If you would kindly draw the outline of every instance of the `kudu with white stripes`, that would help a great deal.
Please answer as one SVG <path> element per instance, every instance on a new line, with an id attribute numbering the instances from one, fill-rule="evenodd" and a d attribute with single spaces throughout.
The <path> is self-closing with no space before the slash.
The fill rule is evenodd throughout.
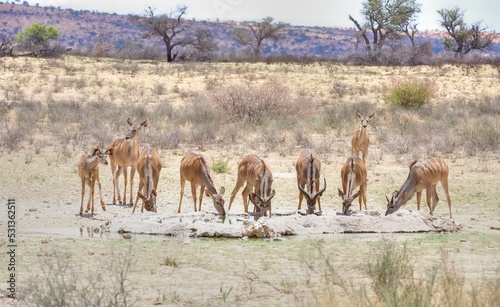
<path id="1" fill-rule="evenodd" d="M 80 216 L 83 212 L 83 203 L 85 191 L 85 186 L 88 185 L 90 189 L 90 193 L 89 198 L 87 205 L 86 214 L 90 209 L 93 216 L 94 210 L 94 190 L 96 180 L 97 182 L 99 191 L 101 207 L 105 212 L 105 204 L 102 198 L 101 184 L 99 177 L 99 163 L 106 165 L 108 164 L 107 155 L 112 155 L 113 150 L 109 148 L 106 152 L 102 153 L 101 150 L 96 147 L 91 154 L 85 153 L 81 155 L 78 165 L 78 173 L 81 179 L 81 199 Z"/>
<path id="2" fill-rule="evenodd" d="M 131 119 L 128 117 L 127 122 L 130 127 L 130 129 L 125 138 L 119 138 L 112 142 L 109 148 L 113 148 L 113 154 L 110 158 L 111 169 L 113 178 L 113 204 L 116 204 L 116 194 L 118 194 L 118 201 L 121 205 L 122 201 L 119 189 L 118 178 L 123 171 L 124 177 L 124 186 L 123 203 L 126 204 L 127 178 L 127 168 L 131 166 L 130 175 L 130 204 L 133 204 L 133 195 L 132 191 L 134 174 L 135 175 L 137 159 L 139 155 L 139 131 L 148 124 L 148 120 L 144 120 L 140 125 L 134 125 Z"/>
<path id="3" fill-rule="evenodd" d="M 142 150 L 137 160 L 137 171 L 139 175 L 139 185 L 137 195 L 132 211 L 134 214 L 139 198 L 143 199 L 142 200 L 141 212 L 143 212 L 144 208 L 148 211 L 157 212 L 156 200 L 157 192 L 157 188 L 159 180 L 162 163 L 159 152 L 155 148 L 148 146 Z"/>
<path id="4" fill-rule="evenodd" d="M 298 210 L 300 210 L 302 201 L 304 197 L 306 198 L 307 206 L 306 214 L 314 214 L 316 204 L 317 202 L 320 214 L 321 208 L 320 198 L 326 188 L 326 179 L 324 179 L 324 186 L 322 190 L 319 190 L 320 182 L 321 162 L 319 156 L 312 149 L 306 148 L 301 151 L 295 165 L 297 177 L 297 182 L 299 190 L 299 199 Z M 307 190 L 303 190 L 305 186 Z"/>
<path id="5" fill-rule="evenodd" d="M 362 152 L 362 158 L 364 162 L 368 153 L 368 148 L 370 144 L 370 140 L 368 135 L 367 128 L 369 120 L 374 116 L 374 113 L 365 118 L 358 110 L 357 115 L 360 119 L 361 123 L 361 127 L 357 130 L 355 132 L 352 138 L 352 155 L 355 155 L 359 157 L 359 152 Z"/>
<path id="6" fill-rule="evenodd" d="M 193 199 L 195 212 L 200 211 L 204 192 L 211 197 L 214 203 L 214 207 L 221 216 L 225 216 L 224 202 L 223 195 L 225 191 L 224 187 L 220 188 L 219 192 L 217 192 L 210 174 L 208 166 L 204 158 L 199 154 L 192 152 L 188 153 L 182 158 L 180 168 L 180 182 L 181 188 L 179 205 L 177 213 L 181 213 L 181 207 L 184 191 L 185 181 L 188 180 L 191 184 L 191 191 Z M 196 194 L 196 190 L 197 186 L 200 186 L 199 205 L 197 211 L 196 204 L 197 199 Z"/>
<path id="7" fill-rule="evenodd" d="M 391 200 L 386 197 L 388 202 L 386 214 L 387 215 L 395 212 L 417 193 L 417 209 L 420 210 L 420 203 L 422 190 L 426 189 L 426 201 L 431 215 L 432 215 L 439 199 L 436 190 L 436 186 L 438 182 L 441 182 L 446 195 L 449 209 L 450 219 L 452 219 L 451 202 L 448 189 L 448 178 L 449 170 L 447 165 L 441 157 L 430 157 L 419 161 L 414 161 L 409 165 L 410 172 L 405 182 L 399 191 L 393 192 Z"/>
<path id="8" fill-rule="evenodd" d="M 366 201 L 367 177 L 367 169 L 362 159 L 354 155 L 347 159 L 341 170 L 342 190 L 338 189 L 339 195 L 342 199 L 342 214 L 347 215 L 348 211 L 352 204 L 353 200 L 359 196 L 359 200 L 360 210 L 362 210 L 362 203 L 364 203 L 365 210 L 367 210 Z M 359 190 L 353 194 L 354 189 L 359 187 Z"/>
<path id="9" fill-rule="evenodd" d="M 244 207 L 244 211 L 248 213 L 248 207 L 249 205 L 248 198 L 260 211 L 261 216 L 267 216 L 267 212 L 269 211 L 269 218 L 272 214 L 271 209 L 271 199 L 275 196 L 275 191 L 271 189 L 273 178 L 272 173 L 269 167 L 261 158 L 256 155 L 247 155 L 238 163 L 238 176 L 236 184 L 231 194 L 230 201 L 228 209 L 230 209 L 235 196 L 241 187 L 246 183 L 246 185 L 242 193 Z"/>

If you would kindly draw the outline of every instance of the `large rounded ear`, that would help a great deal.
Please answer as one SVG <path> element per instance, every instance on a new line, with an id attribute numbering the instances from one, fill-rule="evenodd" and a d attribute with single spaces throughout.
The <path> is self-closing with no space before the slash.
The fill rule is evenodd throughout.
<path id="1" fill-rule="evenodd" d="M 142 127 L 146 127 L 148 124 L 148 119 L 144 120 L 140 125 Z"/>
<path id="2" fill-rule="evenodd" d="M 94 147 L 94 149 L 92 155 L 94 156 L 100 152 L 100 149 L 98 147 Z"/>
<path id="3" fill-rule="evenodd" d="M 360 189 L 358 189 L 358 191 L 353 195 L 352 196 L 353 201 L 355 199 L 359 196 L 360 192 Z"/>
<path id="4" fill-rule="evenodd" d="M 113 155 L 113 150 L 115 149 L 111 148 L 109 148 L 106 150 L 106 154 L 111 155 Z"/>
<path id="5" fill-rule="evenodd" d="M 371 119 L 375 114 L 375 112 L 373 112 L 370 116 L 369 114 L 369 119 Z"/>
<path id="6" fill-rule="evenodd" d="M 139 197 L 140 198 L 144 201 L 146 201 L 146 198 L 144 194 L 143 194 L 139 191 L 138 190 L 137 194 Z"/>
<path id="7" fill-rule="evenodd" d="M 257 203 L 259 199 L 260 201 L 260 197 L 255 193 L 253 192 L 249 194 L 250 201 L 255 205 L 256 205 L 256 201 Z"/>
<path id="8" fill-rule="evenodd" d="M 340 188 L 338 188 L 338 195 L 342 198 L 343 198 L 345 194 L 344 194 Z"/>
<path id="9" fill-rule="evenodd" d="M 133 123 L 130 117 L 129 119 L 128 117 L 127 122 L 129 126 L 133 126 Z"/>
<path id="10" fill-rule="evenodd" d="M 275 195 L 275 190 L 272 190 L 268 198 L 268 201 L 272 199 Z"/>
<path id="11" fill-rule="evenodd" d="M 392 197 L 393 199 L 397 197 L 399 193 L 398 191 L 394 191 L 392 195 Z"/>

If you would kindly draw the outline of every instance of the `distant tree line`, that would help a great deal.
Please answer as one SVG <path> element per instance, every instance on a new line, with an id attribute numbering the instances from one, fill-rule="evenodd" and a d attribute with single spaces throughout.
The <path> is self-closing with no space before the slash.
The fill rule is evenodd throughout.
<path id="1" fill-rule="evenodd" d="M 367 63 L 387 65 L 405 65 L 426 64 L 432 56 L 432 46 L 430 42 L 419 39 L 417 17 L 421 10 L 421 4 L 414 0 L 366 0 L 362 5 L 361 14 L 362 18 L 359 22 L 349 14 L 349 18 L 355 26 L 356 52 L 348 55 L 346 60 L 358 63 Z M 183 60 L 208 61 L 216 59 L 219 47 L 217 39 L 209 28 L 201 27 L 191 28 L 191 24 L 186 19 L 188 6 L 178 6 L 167 13 L 157 13 L 155 8 L 149 7 L 140 15 L 130 15 L 129 20 L 140 28 L 143 34 L 142 38 L 160 42 L 164 47 L 164 59 L 168 62 Z M 498 35 L 480 22 L 466 24 L 464 17 L 465 12 L 456 6 L 451 9 L 442 9 L 437 12 L 441 18 L 439 23 L 446 31 L 442 43 L 444 49 L 459 58 L 474 51 L 489 50 Z M 13 56 L 22 55 L 26 56 L 47 57 L 59 56 L 67 51 L 58 41 L 60 34 L 56 26 L 34 23 L 22 32 L 12 37 L 0 33 L 0 56 Z M 273 42 L 277 44 L 287 36 L 287 25 L 281 22 L 275 22 L 272 17 L 266 17 L 259 21 L 236 23 L 231 39 L 239 45 L 244 55 L 246 50 L 248 57 L 257 60 L 263 57 L 264 42 Z M 95 34 L 93 42 L 88 51 L 92 56 L 109 56 L 153 58 L 159 55 L 146 47 L 143 42 L 129 41 L 112 42 L 106 33 Z"/>

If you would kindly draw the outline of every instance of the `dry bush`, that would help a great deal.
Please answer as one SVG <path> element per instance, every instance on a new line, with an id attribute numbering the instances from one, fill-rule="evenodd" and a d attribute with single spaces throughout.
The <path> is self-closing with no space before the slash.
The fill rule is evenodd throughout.
<path id="1" fill-rule="evenodd" d="M 265 118 L 282 114 L 285 109 L 286 103 L 290 101 L 290 89 L 277 79 L 271 79 L 260 85 L 253 85 L 249 86 L 239 85 L 232 85 L 221 87 L 216 89 L 208 95 L 208 99 L 223 113 L 225 118 L 230 122 L 238 121 L 257 122 Z"/>

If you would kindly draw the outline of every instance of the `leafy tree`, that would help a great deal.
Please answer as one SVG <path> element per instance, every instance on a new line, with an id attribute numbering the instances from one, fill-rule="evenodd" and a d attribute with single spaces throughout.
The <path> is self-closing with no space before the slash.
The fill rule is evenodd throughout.
<path id="1" fill-rule="evenodd" d="M 60 35 L 59 30 L 53 26 L 49 26 L 37 23 L 34 23 L 28 27 L 25 31 L 16 35 L 15 39 L 20 43 L 23 48 L 32 52 L 32 55 L 39 56 L 46 56 L 53 55 L 56 51 L 58 46 L 52 44 L 57 41 Z"/>
<path id="2" fill-rule="evenodd" d="M 358 45 L 361 38 L 364 41 L 366 49 L 374 61 L 377 59 L 387 39 L 401 39 L 401 34 L 404 33 L 408 36 L 412 44 L 414 44 L 414 36 L 417 31 L 416 16 L 420 11 L 421 4 L 417 3 L 416 0 L 367 0 L 363 5 L 361 12 L 365 22 L 361 24 L 350 15 L 349 18 L 355 25 L 357 29 L 356 36 L 358 40 Z M 367 34 L 371 32 L 371 35 Z"/>
<path id="3" fill-rule="evenodd" d="M 173 50 L 177 47 L 195 46 L 193 47 L 202 53 L 213 50 L 215 45 L 212 34 L 205 30 L 199 30 L 194 33 L 189 33 L 189 27 L 186 23 L 183 17 L 187 12 L 187 6 L 179 6 L 168 14 L 155 15 L 155 9 L 150 7 L 146 11 L 145 16 L 131 16 L 132 20 L 140 26 L 146 31 L 144 38 L 159 37 L 164 42 L 166 49 L 168 62 L 174 62 L 178 53 Z"/>
<path id="4" fill-rule="evenodd" d="M 438 11 L 441 17 L 440 24 L 447 30 L 447 36 L 445 36 L 444 45 L 445 49 L 455 53 L 455 55 L 461 55 L 466 54 L 474 50 L 484 50 L 489 48 L 497 34 L 494 32 L 485 32 L 489 27 L 483 27 L 479 21 L 470 25 L 467 24 L 464 19 L 464 12 L 458 7 L 451 9 L 442 9 Z"/>
<path id="5" fill-rule="evenodd" d="M 282 30 L 287 26 L 283 23 L 273 23 L 274 19 L 271 17 L 267 17 L 258 22 L 254 22 L 245 24 L 247 29 L 236 28 L 233 34 L 233 39 L 242 45 L 247 45 L 251 47 L 253 51 L 255 57 L 260 56 L 263 41 L 267 39 L 271 39 L 275 41 L 282 39 Z"/>

